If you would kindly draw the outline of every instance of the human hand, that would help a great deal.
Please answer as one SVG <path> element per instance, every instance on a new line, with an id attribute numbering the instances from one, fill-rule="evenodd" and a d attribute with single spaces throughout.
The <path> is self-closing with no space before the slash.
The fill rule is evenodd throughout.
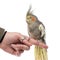
<path id="1" fill-rule="evenodd" d="M 1 48 L 5 51 L 12 54 L 16 55 L 20 55 L 23 51 L 24 53 L 24 50 L 29 50 L 30 46 L 35 45 L 39 46 L 43 48 L 48 48 L 47 45 L 46 45 L 39 41 L 35 40 L 32 38 L 28 37 L 16 32 L 7 32 L 1 44 L 0 43 L 0 48 Z M 26 38 L 23 40 L 21 40 L 23 36 L 24 37 Z"/>
<path id="2" fill-rule="evenodd" d="M 15 55 L 19 55 L 25 51 L 23 50 L 29 50 L 30 46 L 29 48 L 28 44 L 24 45 L 26 44 L 22 44 L 22 42 L 20 41 L 22 34 L 15 32 L 7 32 L 3 40 L 0 44 L 0 48 L 9 53 Z M 15 47 L 16 47 L 16 48 L 15 49 Z M 17 49 L 18 49 L 18 50 L 17 51 Z"/>

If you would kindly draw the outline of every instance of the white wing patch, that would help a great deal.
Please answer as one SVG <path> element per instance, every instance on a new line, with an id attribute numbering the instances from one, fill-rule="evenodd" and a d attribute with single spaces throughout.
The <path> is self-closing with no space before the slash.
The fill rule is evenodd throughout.
<path id="1" fill-rule="evenodd" d="M 41 33 L 41 38 L 45 33 L 45 29 L 43 25 L 41 23 L 39 26 L 39 30 L 40 30 L 42 34 Z"/>

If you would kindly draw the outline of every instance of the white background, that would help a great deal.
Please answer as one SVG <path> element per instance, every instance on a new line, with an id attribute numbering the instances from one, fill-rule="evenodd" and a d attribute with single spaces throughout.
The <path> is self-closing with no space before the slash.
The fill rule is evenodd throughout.
<path id="1" fill-rule="evenodd" d="M 25 17 L 27 12 L 30 5 L 32 5 L 32 10 L 34 10 L 34 12 L 33 12 L 37 17 L 38 15 L 39 20 L 41 20 L 44 24 L 46 28 L 46 37 L 47 45 L 49 46 L 48 51 L 48 60 L 60 60 L 60 26 L 59 28 L 60 22 L 60 1 L 58 0 L 0 0 L 0 27 L 2 27 L 6 29 L 7 31 L 12 32 L 19 32 L 25 35 L 28 35 L 27 30 L 27 25 L 25 19 L 26 21 Z M 33 45 L 29 51 L 25 51 L 21 56 L 17 57 L 9 54 L 0 49 L 0 60 L 34 60 L 34 47 Z"/>

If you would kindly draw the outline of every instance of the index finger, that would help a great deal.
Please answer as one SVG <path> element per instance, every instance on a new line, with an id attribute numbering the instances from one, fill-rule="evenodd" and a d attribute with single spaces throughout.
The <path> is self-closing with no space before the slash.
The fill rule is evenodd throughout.
<path id="1" fill-rule="evenodd" d="M 47 45 L 43 43 L 38 40 L 33 40 L 35 39 L 30 38 L 29 42 L 33 44 L 34 45 L 36 45 L 42 48 L 48 48 L 48 46 Z"/>

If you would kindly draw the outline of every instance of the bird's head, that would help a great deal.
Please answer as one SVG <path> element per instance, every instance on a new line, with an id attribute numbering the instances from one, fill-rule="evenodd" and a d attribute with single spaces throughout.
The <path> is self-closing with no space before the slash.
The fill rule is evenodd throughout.
<path id="1" fill-rule="evenodd" d="M 26 15 L 26 22 L 30 24 L 36 21 L 37 17 L 36 16 L 32 14 L 31 7 L 31 5 Z"/>

